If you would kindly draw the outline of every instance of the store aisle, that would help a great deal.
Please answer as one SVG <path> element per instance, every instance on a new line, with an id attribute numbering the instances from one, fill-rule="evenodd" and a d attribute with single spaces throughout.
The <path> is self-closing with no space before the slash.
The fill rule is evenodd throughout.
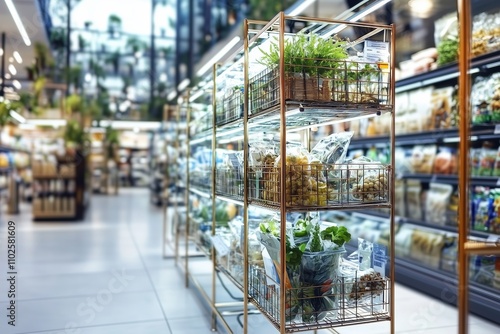
<path id="1" fill-rule="evenodd" d="M 120 196 L 93 196 L 91 206 L 84 222 L 38 223 L 31 222 L 30 207 L 22 207 L 22 214 L 14 216 L 2 215 L 0 221 L 0 268 L 2 275 L 0 286 L 0 334 L 24 333 L 147 334 L 210 334 L 208 311 L 200 301 L 194 289 L 185 289 L 181 273 L 171 260 L 162 260 L 161 243 L 162 217 L 161 210 L 149 204 L 149 194 L 147 189 L 120 189 Z M 397 286 L 397 333 L 457 333 L 456 309 L 402 287 Z M 16 255 L 16 327 L 8 325 L 7 310 L 8 305 L 7 292 L 7 256 L 5 242 L 7 238 L 7 223 L 10 219 L 16 223 L 16 243 L 18 251 Z M 471 317 L 471 333 L 500 333 L 500 328 L 475 317 Z M 256 316 L 251 316 L 252 322 L 249 333 L 277 333 L 269 324 Z M 387 333 L 387 323 L 363 326 L 362 330 L 377 334 Z M 339 330 L 341 334 L 358 333 L 361 327 L 347 327 Z M 235 324 L 235 332 L 240 332 L 236 321 L 229 321 Z"/>

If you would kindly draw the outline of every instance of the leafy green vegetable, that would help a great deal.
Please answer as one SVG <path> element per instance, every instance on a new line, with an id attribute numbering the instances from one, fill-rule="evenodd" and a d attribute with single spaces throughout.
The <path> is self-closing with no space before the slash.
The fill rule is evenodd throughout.
<path id="1" fill-rule="evenodd" d="M 261 232 L 264 233 L 270 234 L 276 237 L 280 237 L 280 231 L 279 226 L 276 221 L 272 218 L 270 218 L 260 223 L 259 227 Z"/>
<path id="2" fill-rule="evenodd" d="M 294 246 L 292 247 L 288 237 L 286 239 L 286 260 L 287 266 L 288 266 L 294 269 L 298 268 L 300 266 L 302 259 L 303 251 L 304 253 L 306 244 L 303 244 L 299 246 Z"/>
<path id="3" fill-rule="evenodd" d="M 293 231 L 294 238 L 295 237 L 303 237 L 309 235 L 311 225 L 309 220 L 299 219 L 295 224 Z"/>
<path id="4" fill-rule="evenodd" d="M 438 57 L 437 62 L 438 65 L 444 65 L 450 63 L 456 62 L 458 58 L 458 50 L 459 44 L 458 39 L 452 38 L 448 38 L 441 41 L 437 46 Z"/>
<path id="5" fill-rule="evenodd" d="M 316 226 L 315 224 L 313 231 L 311 235 L 311 239 L 309 245 L 309 250 L 312 252 L 319 252 L 323 251 L 323 247 L 322 240 L 320 236 L 320 227 L 318 223 Z"/>
<path id="6" fill-rule="evenodd" d="M 321 236 L 323 240 L 329 240 L 331 241 L 340 247 L 344 245 L 345 243 L 349 242 L 351 238 L 351 234 L 348 231 L 344 226 L 330 226 L 321 232 Z"/>

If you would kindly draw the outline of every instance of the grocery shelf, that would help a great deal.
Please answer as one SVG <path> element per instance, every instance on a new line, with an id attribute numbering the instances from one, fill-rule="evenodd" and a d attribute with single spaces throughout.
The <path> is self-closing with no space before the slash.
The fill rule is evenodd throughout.
<path id="1" fill-rule="evenodd" d="M 453 128 L 451 129 L 437 129 L 433 131 L 424 131 L 416 133 L 398 134 L 396 136 L 396 146 L 404 146 L 428 144 L 441 144 L 459 142 L 458 129 Z M 479 140 L 500 139 L 500 132 L 496 125 L 492 124 L 478 125 L 471 126 L 470 130 L 471 140 Z M 352 138 L 349 147 L 350 149 L 365 148 L 369 148 L 375 145 L 386 144 L 387 142 L 388 136 L 375 136 L 371 137 Z"/>
<path id="2" fill-rule="evenodd" d="M 404 217 L 396 217 L 396 222 L 400 224 L 409 224 L 443 232 L 449 232 L 454 234 L 458 234 L 458 226 L 440 225 L 426 222 L 426 221 L 417 220 Z M 354 212 L 359 215 L 370 216 L 376 217 L 389 220 L 389 215 L 386 213 L 375 211 L 366 211 L 368 210 L 361 211 L 351 210 L 351 212 Z M 487 232 L 469 229 L 469 235 L 477 238 L 486 239 L 496 235 L 495 234 Z M 498 237 L 500 238 L 500 234 Z"/>
<path id="3" fill-rule="evenodd" d="M 352 103 L 320 102 L 309 102 L 287 101 L 286 124 L 288 131 L 298 130 L 297 128 L 312 126 L 320 126 L 326 123 L 339 122 L 346 121 L 350 119 L 381 115 L 392 110 L 393 107 L 379 104 L 375 105 L 368 105 Z M 249 115 L 249 122 L 248 126 L 250 132 L 255 131 L 262 133 L 262 131 L 277 131 L 280 127 L 280 106 L 278 105 L 253 115 Z"/>
<path id="4" fill-rule="evenodd" d="M 458 176 L 456 175 L 425 174 L 402 174 L 397 176 L 402 179 L 412 179 L 419 180 L 426 183 L 441 183 L 454 185 L 458 185 Z M 474 186 L 483 186 L 492 188 L 500 186 L 500 178 L 496 177 L 482 176 L 470 176 L 470 184 Z"/>
<path id="5" fill-rule="evenodd" d="M 441 83 L 452 80 L 456 81 L 459 75 L 458 64 L 455 63 L 441 67 L 435 70 L 415 75 L 396 81 L 396 93 L 408 90 L 415 89 L 437 83 Z M 471 60 L 470 69 L 470 73 L 489 72 L 500 66 L 500 51 L 496 51 L 491 53 L 485 54 Z"/>
<path id="6" fill-rule="evenodd" d="M 207 198 L 211 198 L 211 194 L 207 192 L 206 193 L 206 189 L 199 189 L 195 188 L 192 186 L 190 186 L 189 189 L 189 191 L 201 197 Z"/>

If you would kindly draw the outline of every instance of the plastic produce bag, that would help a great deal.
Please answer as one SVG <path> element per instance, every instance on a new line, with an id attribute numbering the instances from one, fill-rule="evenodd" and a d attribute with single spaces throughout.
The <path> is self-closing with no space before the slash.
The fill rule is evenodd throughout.
<path id="1" fill-rule="evenodd" d="M 352 132 L 342 132 L 333 134 L 320 140 L 311 151 L 311 155 L 322 163 L 325 164 L 339 164 L 344 162 L 351 139 L 354 133 Z"/>

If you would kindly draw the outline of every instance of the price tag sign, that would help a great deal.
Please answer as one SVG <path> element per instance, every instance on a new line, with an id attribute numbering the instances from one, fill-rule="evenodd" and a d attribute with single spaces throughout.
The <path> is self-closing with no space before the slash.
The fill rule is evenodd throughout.
<path id="1" fill-rule="evenodd" d="M 389 53 L 389 42 L 372 41 L 368 40 L 365 41 L 364 54 L 364 58 L 369 61 L 372 62 L 387 61 Z"/>
<path id="2" fill-rule="evenodd" d="M 212 243 L 217 252 L 219 256 L 225 256 L 229 254 L 230 250 L 229 246 L 224 242 L 220 236 L 211 236 Z"/>
<path id="3" fill-rule="evenodd" d="M 500 124 L 498 124 L 495 126 L 494 133 L 495 134 L 500 134 Z"/>
<path id="4" fill-rule="evenodd" d="M 498 235 L 491 235 L 487 238 L 487 242 L 490 243 L 494 243 L 498 245 L 500 245 L 500 236 Z"/>
<path id="5" fill-rule="evenodd" d="M 500 186 L 500 178 L 498 179 L 497 180 L 496 185 L 499 186 Z"/>

